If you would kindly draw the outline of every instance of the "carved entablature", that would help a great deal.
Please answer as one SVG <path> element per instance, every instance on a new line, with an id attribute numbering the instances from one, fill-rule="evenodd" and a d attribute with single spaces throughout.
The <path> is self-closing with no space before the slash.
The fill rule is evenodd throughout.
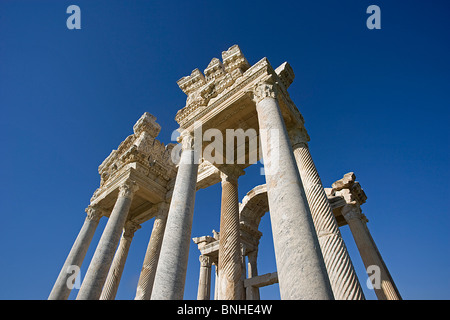
<path id="1" fill-rule="evenodd" d="M 175 120 L 182 126 L 184 119 L 197 109 L 202 109 L 209 105 L 212 99 L 216 98 L 228 91 L 242 78 L 244 74 L 250 67 L 250 65 L 238 46 L 234 45 L 226 51 L 222 52 L 222 62 L 217 58 L 213 58 L 205 70 L 203 75 L 198 69 L 193 70 L 190 76 L 183 77 L 177 83 L 182 91 L 188 96 L 185 108 L 178 111 Z"/>
<path id="2" fill-rule="evenodd" d="M 156 139 L 161 129 L 160 125 L 156 122 L 156 118 L 146 111 L 133 127 L 134 133 L 126 138 L 119 146 L 117 150 L 113 150 L 109 156 L 105 159 L 99 167 L 98 171 L 101 177 L 100 187 L 94 194 L 93 199 L 101 191 L 102 187 L 120 173 L 131 164 L 135 164 L 134 169 L 149 177 L 157 177 L 166 181 L 175 177 L 176 173 L 176 167 L 173 163 L 171 157 L 171 152 L 175 144 L 171 143 L 166 146 L 161 142 Z"/>
<path id="3" fill-rule="evenodd" d="M 287 89 L 291 84 L 294 78 L 294 73 L 288 62 L 284 63 L 274 70 L 266 57 L 251 66 L 238 46 L 234 45 L 226 51 L 222 52 L 222 61 L 216 57 L 212 59 L 202 74 L 199 69 L 193 70 L 191 74 L 180 79 L 177 83 L 182 91 L 187 95 L 186 106 L 177 112 L 175 119 L 182 128 L 187 129 L 195 121 L 200 119 L 218 106 L 225 102 L 235 94 L 241 92 L 251 94 L 255 91 L 253 85 L 259 81 L 265 81 L 270 78 L 271 83 L 281 91 L 280 99 L 282 99 L 294 115 L 294 118 L 303 123 L 303 119 L 287 93 Z"/>
<path id="4" fill-rule="evenodd" d="M 343 197 L 347 203 L 355 203 L 361 205 L 365 203 L 367 199 L 367 197 L 364 191 L 358 181 L 356 181 L 356 175 L 352 172 L 348 172 L 350 173 L 346 173 L 342 179 L 338 180 L 332 184 L 332 188 L 329 192 L 332 196 L 338 195 Z"/>

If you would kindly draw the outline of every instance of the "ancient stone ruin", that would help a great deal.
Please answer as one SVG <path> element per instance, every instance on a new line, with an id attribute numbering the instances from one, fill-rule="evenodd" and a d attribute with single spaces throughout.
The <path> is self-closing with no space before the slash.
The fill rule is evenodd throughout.
<path id="1" fill-rule="evenodd" d="M 374 289 L 378 299 L 402 299 L 367 227 L 367 220 L 360 207 L 368 199 L 352 171 L 329 187 L 324 189 L 308 148 L 309 137 L 301 114 L 289 96 L 288 89 L 294 79 L 294 72 L 287 62 L 274 69 L 265 57 L 251 66 L 236 44 L 222 53 L 222 59 L 213 58 L 203 73 L 198 68 L 177 82 L 181 90 L 187 95 L 186 106 L 177 112 L 175 119 L 179 125 L 179 143 L 165 145 L 157 139 L 161 128 L 152 114 L 146 112 L 134 125 L 133 132 L 99 165 L 100 185 L 92 196 L 85 221 L 50 294 L 49 299 L 67 299 L 71 291 L 69 269 L 81 266 L 101 217 L 109 218 L 76 298 L 114 300 L 134 233 L 146 220 L 155 219 L 134 299 L 183 299 L 190 241 L 195 241 L 200 252 L 198 299 L 260 299 L 259 287 L 279 283 L 280 299 L 321 299 L 362 300 L 364 295 L 339 228 L 348 224 L 367 270 L 374 265 L 379 270 L 381 285 Z M 222 186 L 222 197 L 219 232 L 191 239 L 195 194 L 198 189 L 208 187 L 220 182 Z M 277 270 L 272 273 L 259 275 L 257 265 L 258 249 L 261 233 L 258 229 L 261 218 L 267 211 L 270 215 Z M 242 199 L 238 199 L 238 180 L 247 167 L 264 159 L 265 184 L 256 186 Z M 215 288 L 211 294 L 211 267 L 215 264 Z"/>

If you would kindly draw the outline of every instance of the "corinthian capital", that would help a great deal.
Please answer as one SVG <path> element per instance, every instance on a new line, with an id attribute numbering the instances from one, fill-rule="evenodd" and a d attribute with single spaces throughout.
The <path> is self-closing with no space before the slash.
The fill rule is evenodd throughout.
<path id="1" fill-rule="evenodd" d="M 224 165 L 219 168 L 222 181 L 222 182 L 227 181 L 237 183 L 238 177 L 245 174 L 245 172 L 240 166 L 236 165 Z"/>
<path id="2" fill-rule="evenodd" d="M 275 85 L 270 82 L 270 80 L 265 80 L 256 84 L 253 88 L 253 100 L 257 103 L 258 103 L 262 100 L 268 97 L 272 98 L 276 98 L 276 94 L 277 94 L 276 90 Z"/>
<path id="3" fill-rule="evenodd" d="M 347 222 L 352 220 L 359 219 L 361 220 L 363 217 L 360 206 L 353 201 L 352 203 L 349 203 L 344 206 L 341 211 L 343 216 Z"/>
<path id="4" fill-rule="evenodd" d="M 133 238 L 134 234 L 137 230 L 141 228 L 141 226 L 137 223 L 133 221 L 129 220 L 130 221 L 127 221 L 124 227 L 123 237 L 126 238 L 130 239 Z"/>
<path id="5" fill-rule="evenodd" d="M 181 133 L 181 134 L 177 139 L 178 142 L 182 144 L 182 150 L 193 150 L 194 148 L 194 136 L 189 132 L 185 132 L 185 131 Z"/>
<path id="6" fill-rule="evenodd" d="M 128 179 L 122 183 L 119 187 L 119 196 L 121 197 L 132 198 L 132 197 L 134 194 L 139 188 L 135 181 Z"/>
<path id="7" fill-rule="evenodd" d="M 199 258 L 201 266 L 202 267 L 211 267 L 212 262 L 210 256 L 204 255 L 200 255 Z"/>
<path id="8" fill-rule="evenodd" d="M 87 214 L 87 219 L 93 221 L 98 222 L 102 215 L 104 215 L 104 210 L 97 204 L 92 204 L 94 205 L 89 205 L 85 210 L 85 211 Z"/>
<path id="9" fill-rule="evenodd" d="M 291 142 L 293 148 L 300 146 L 304 146 L 307 147 L 307 143 L 310 139 L 310 138 L 306 130 L 303 126 L 299 127 L 301 126 L 290 129 L 288 132 Z"/>

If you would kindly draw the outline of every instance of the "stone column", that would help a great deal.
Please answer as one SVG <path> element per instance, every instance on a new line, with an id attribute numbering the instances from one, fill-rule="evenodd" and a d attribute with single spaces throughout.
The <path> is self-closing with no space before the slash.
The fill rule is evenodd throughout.
<path id="1" fill-rule="evenodd" d="M 220 168 L 222 181 L 222 195 L 220 229 L 219 256 L 218 260 L 220 276 L 220 288 L 218 296 L 219 300 L 231 300 L 242 299 L 243 289 L 243 282 L 241 278 L 242 269 L 241 264 L 241 257 L 239 213 L 238 184 L 238 176 L 244 173 L 236 166 L 231 165 Z"/>
<path id="2" fill-rule="evenodd" d="M 374 266 L 379 268 L 380 283 L 380 287 L 373 286 L 378 300 L 400 300 L 402 299 L 398 290 L 386 266 L 366 225 L 367 220 L 361 212 L 361 210 L 358 204 L 348 203 L 342 210 L 342 214 L 346 220 L 349 226 L 357 246 L 366 269 L 368 270 Z"/>
<path id="3" fill-rule="evenodd" d="M 285 125 L 277 99 L 274 85 L 268 82 L 262 82 L 255 86 L 254 93 L 258 118 L 263 155 L 269 206 L 278 274 L 281 299 L 333 299 L 333 295 L 308 204 Z"/>
<path id="4" fill-rule="evenodd" d="M 199 259 L 200 261 L 200 267 L 199 282 L 198 289 L 197 300 L 210 300 L 211 277 L 211 259 L 209 256 L 205 255 L 200 255 Z"/>
<path id="5" fill-rule="evenodd" d="M 67 284 L 68 279 L 72 274 L 71 266 L 76 266 L 81 269 L 81 266 L 100 219 L 103 213 L 101 209 L 96 205 L 90 205 L 86 210 L 87 216 L 81 229 L 72 247 L 50 294 L 48 298 L 50 300 L 65 300 L 69 297 L 71 290 Z"/>
<path id="6" fill-rule="evenodd" d="M 257 267 L 257 252 L 258 254 L 257 248 L 256 250 L 249 252 L 247 256 L 248 258 L 248 277 L 250 280 L 250 278 L 258 276 Z M 260 294 L 259 289 L 260 288 L 251 286 L 252 287 L 247 287 L 246 292 L 247 292 L 246 299 L 249 300 L 260 300 Z"/>
<path id="7" fill-rule="evenodd" d="M 193 137 L 188 134 L 181 135 L 182 143 L 182 151 L 173 193 L 171 201 L 158 264 L 151 299 L 157 300 L 180 300 L 183 298 L 188 259 L 193 216 L 198 168 L 198 161 L 196 152 L 194 150 L 194 144 Z"/>
<path id="8" fill-rule="evenodd" d="M 167 215 L 169 207 L 167 203 L 164 202 L 159 204 L 160 208 L 154 222 L 152 231 L 145 256 L 137 288 L 135 300 L 150 300 L 157 267 L 167 218 Z"/>
<path id="9" fill-rule="evenodd" d="M 317 170 L 312 159 L 307 142 L 309 138 L 304 127 L 298 127 L 289 131 L 291 141 L 295 158 L 311 212 L 314 224 L 318 237 L 321 250 L 324 258 L 325 264 L 335 299 L 340 300 L 361 300 L 365 299 L 364 294 L 358 279 L 349 255 L 327 197 Z"/>
<path id="10" fill-rule="evenodd" d="M 218 300 L 218 296 L 220 283 L 218 267 L 218 261 L 213 262 L 213 263 L 215 267 L 215 278 L 214 295 L 214 300 Z"/>
<path id="11" fill-rule="evenodd" d="M 111 266 L 109 270 L 107 278 L 100 297 L 100 300 L 114 300 L 119 286 L 120 281 L 124 268 L 131 243 L 133 237 L 136 230 L 140 229 L 142 227 L 140 225 L 132 221 L 128 221 L 125 225 L 119 244 L 118 248 L 116 252 Z"/>
<path id="12" fill-rule="evenodd" d="M 126 221 L 134 194 L 137 191 L 138 187 L 134 181 L 127 180 L 119 186 L 119 194 L 104 231 L 95 252 L 77 297 L 78 300 L 97 300 L 100 296 L 109 270 L 123 229 Z"/>

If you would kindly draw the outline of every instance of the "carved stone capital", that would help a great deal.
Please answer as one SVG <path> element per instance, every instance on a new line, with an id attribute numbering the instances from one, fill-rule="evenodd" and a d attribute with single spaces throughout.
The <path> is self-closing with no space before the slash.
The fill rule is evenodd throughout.
<path id="1" fill-rule="evenodd" d="M 212 260 L 210 256 L 204 255 L 200 255 L 199 258 L 201 267 L 205 267 L 210 268 L 212 263 Z"/>
<path id="2" fill-rule="evenodd" d="M 303 126 L 299 127 L 296 127 L 289 130 L 288 132 L 291 142 L 293 149 L 297 147 L 308 147 L 308 146 L 307 142 L 311 139 L 310 138 L 306 130 Z"/>
<path id="3" fill-rule="evenodd" d="M 184 131 L 181 134 L 177 139 L 178 142 L 181 143 L 182 147 L 182 150 L 193 150 L 194 148 L 194 136 L 189 132 Z"/>
<path id="4" fill-rule="evenodd" d="M 258 103 L 264 99 L 269 97 L 272 98 L 276 98 L 277 94 L 275 85 L 269 80 L 265 80 L 256 84 L 253 88 L 252 93 L 253 91 L 253 100 L 257 103 Z"/>
<path id="5" fill-rule="evenodd" d="M 363 216 L 364 216 L 361 211 L 360 206 L 355 202 L 351 202 L 353 203 L 349 203 L 343 207 L 341 212 L 343 216 L 347 222 L 358 219 L 358 220 L 362 220 Z"/>
<path id="6" fill-rule="evenodd" d="M 167 217 L 170 206 L 170 204 L 166 202 L 161 202 L 157 205 L 158 207 L 156 217 L 158 219 L 166 219 Z"/>
<path id="7" fill-rule="evenodd" d="M 155 138 L 159 133 L 161 129 L 161 126 L 157 123 L 156 122 L 156 117 L 151 114 L 147 112 L 145 112 L 133 127 L 134 132 L 136 136 L 140 135 L 143 131 L 144 132 L 148 133 L 152 138 Z"/>
<path id="8" fill-rule="evenodd" d="M 134 194 L 139 188 L 139 187 L 136 183 L 136 182 L 129 179 L 128 179 L 122 183 L 119 187 L 119 197 L 121 197 L 132 198 Z"/>
<path id="9" fill-rule="evenodd" d="M 238 177 L 245 174 L 245 171 L 240 167 L 236 165 L 224 165 L 220 167 L 220 174 L 222 181 L 223 182 L 227 181 L 230 182 L 237 183 Z"/>
<path id="10" fill-rule="evenodd" d="M 127 221 L 124 227 L 124 230 L 123 237 L 129 239 L 129 240 L 133 238 L 134 234 L 137 230 L 141 228 L 141 225 L 133 221 L 129 220 L 130 221 Z"/>
<path id="11" fill-rule="evenodd" d="M 99 206 L 98 204 L 93 204 L 95 205 L 89 205 L 85 210 L 85 211 L 87 214 L 87 219 L 96 222 L 98 222 L 100 219 L 104 214 L 104 209 Z"/>

